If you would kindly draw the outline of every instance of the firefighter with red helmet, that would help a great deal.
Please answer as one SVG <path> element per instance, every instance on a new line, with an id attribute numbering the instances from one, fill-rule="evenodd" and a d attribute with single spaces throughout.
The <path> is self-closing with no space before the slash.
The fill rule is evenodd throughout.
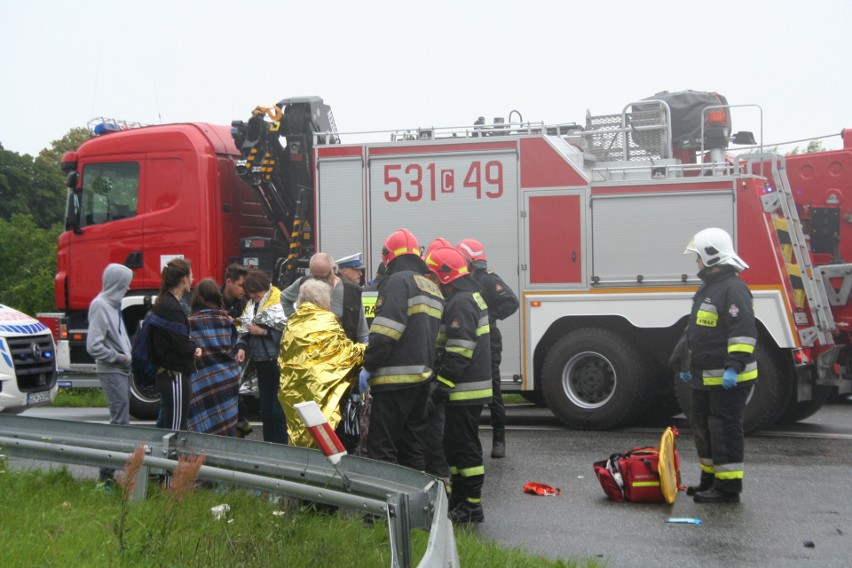
<path id="1" fill-rule="evenodd" d="M 438 342 L 440 366 L 437 372 L 437 392 L 442 394 L 445 406 L 444 449 L 452 478 L 452 490 L 450 500 L 450 518 L 457 523 L 484 522 L 484 514 L 481 499 L 484 471 L 482 448 L 478 435 L 478 425 L 483 405 L 490 403 L 492 395 L 491 362 L 488 308 L 480 292 L 480 287 L 469 273 L 466 259 L 453 247 L 437 247 L 426 256 L 426 265 L 436 276 L 447 299 L 441 323 L 441 331 Z"/>
<path id="2" fill-rule="evenodd" d="M 497 326 L 497 321 L 506 319 L 519 309 L 519 302 L 514 292 L 497 274 L 487 268 L 487 257 L 483 245 L 475 239 L 467 238 L 460 241 L 456 248 L 466 259 L 472 275 L 482 289 L 482 294 L 488 307 L 490 328 L 491 352 L 491 368 L 493 399 L 489 406 L 493 432 L 491 458 L 501 458 L 505 457 L 505 432 L 506 418 L 501 389 L 500 365 L 502 360 L 502 336 Z"/>
<path id="3" fill-rule="evenodd" d="M 367 456 L 373 459 L 400 464 L 420 470 L 424 469 L 423 443 L 426 427 L 426 408 L 431 389 L 430 380 L 433 373 L 437 338 L 444 302 L 443 297 L 437 285 L 423 274 L 427 272 L 416 237 L 406 229 L 398 229 L 386 239 L 382 252 L 386 275 L 379 284 L 375 308 L 376 316 L 372 323 L 359 384 L 363 392 L 368 386 L 373 397 L 367 441 Z"/>
<path id="4" fill-rule="evenodd" d="M 749 266 L 735 253 L 730 235 L 721 228 L 708 228 L 697 233 L 684 252 L 696 254 L 702 283 L 695 295 L 686 333 L 688 352 L 688 370 L 680 373 L 680 378 L 692 386 L 692 407 L 689 415 L 701 469 L 700 485 L 688 487 L 687 493 L 698 503 L 739 503 L 742 488 L 744 457 L 744 431 L 743 426 L 745 406 L 759 373 L 754 355 L 757 333 L 751 292 L 737 275 Z"/>

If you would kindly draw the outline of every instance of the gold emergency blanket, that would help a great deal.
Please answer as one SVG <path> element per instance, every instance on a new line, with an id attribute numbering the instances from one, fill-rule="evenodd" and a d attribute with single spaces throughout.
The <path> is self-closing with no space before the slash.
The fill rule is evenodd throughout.
<path id="1" fill-rule="evenodd" d="M 290 316 L 283 334 L 279 358 L 279 366 L 281 370 L 281 398 L 287 420 L 290 443 L 297 446 L 315 447 L 310 433 L 293 408 L 295 404 L 312 400 L 316 401 L 332 428 L 336 428 L 341 419 L 340 404 L 357 375 L 347 378 L 351 371 L 361 367 L 366 345 L 350 341 L 333 313 L 310 303 L 304 303 Z"/>
<path id="2" fill-rule="evenodd" d="M 673 504 L 676 500 L 680 485 L 679 473 L 677 460 L 675 456 L 675 438 L 677 434 L 670 426 L 664 432 L 661 438 L 659 449 L 659 459 L 658 466 L 661 491 L 665 500 L 669 504 Z"/>

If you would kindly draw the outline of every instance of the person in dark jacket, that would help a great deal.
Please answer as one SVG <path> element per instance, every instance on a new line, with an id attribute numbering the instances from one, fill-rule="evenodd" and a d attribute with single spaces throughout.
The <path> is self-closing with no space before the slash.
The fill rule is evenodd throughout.
<path id="1" fill-rule="evenodd" d="M 438 247 L 428 254 L 424 263 L 435 275 L 447 300 L 443 313 L 438 341 L 439 363 L 435 396 L 445 403 L 444 450 L 452 478 L 450 502 L 450 518 L 457 523 L 484 522 L 484 513 L 481 503 L 481 495 L 485 472 L 478 427 L 483 405 L 491 402 L 492 392 L 491 362 L 488 307 L 483 299 L 480 286 L 469 273 L 467 261 L 457 249 L 450 247 Z"/>
<path id="2" fill-rule="evenodd" d="M 386 239 L 382 252 L 383 261 L 387 267 L 387 276 L 380 283 L 375 307 L 376 317 L 372 324 L 363 368 L 359 376 L 360 391 L 365 392 L 368 386 L 373 397 L 367 441 L 367 454 L 370 458 L 403 465 L 420 470 L 424 469 L 423 441 L 427 422 L 426 409 L 431 387 L 430 382 L 434 367 L 436 342 L 443 306 L 443 297 L 437 285 L 424 275 L 427 269 L 422 259 L 416 238 L 407 229 L 398 229 Z"/>
<path id="3" fill-rule="evenodd" d="M 103 289 L 91 303 L 88 314 L 88 328 L 86 348 L 95 361 L 97 375 L 101 383 L 108 405 L 111 424 L 129 425 L 130 378 L 131 344 L 122 318 L 121 301 L 127 291 L 133 276 L 131 269 L 119 264 L 108 264 L 103 273 Z M 101 468 L 99 475 L 99 487 L 106 488 L 113 478 L 115 469 Z"/>
<path id="4" fill-rule="evenodd" d="M 697 503 L 739 502 L 742 489 L 744 462 L 744 435 L 743 424 L 746 401 L 757 378 L 758 371 L 754 353 L 757 340 L 757 333 L 751 292 L 737 275 L 749 266 L 735 253 L 730 235 L 722 229 L 712 228 L 697 232 L 684 253 L 696 253 L 702 283 L 695 295 L 686 332 L 689 370 L 680 372 L 680 377 L 692 386 L 692 404 L 690 419 L 701 469 L 700 484 L 687 490 Z"/>
<path id="5" fill-rule="evenodd" d="M 179 299 L 192 288 L 192 274 L 190 261 L 180 258 L 172 259 L 164 268 L 161 277 L 161 288 L 153 309 L 153 314 L 159 318 L 151 318 L 151 352 L 155 363 L 159 368 L 154 382 L 160 393 L 164 427 L 176 430 L 186 430 L 191 392 L 191 376 L 195 371 L 195 358 L 201 356 L 201 351 L 190 338 L 188 319 Z"/>
<path id="6" fill-rule="evenodd" d="M 282 334 L 286 321 L 282 307 L 279 288 L 271 285 L 270 277 L 264 272 L 259 270 L 251 270 L 244 280 L 244 287 L 249 300 L 244 312 L 239 320 L 243 334 L 236 344 L 236 358 L 241 364 L 249 353 L 257 373 L 260 411 L 263 424 L 263 441 L 285 444 L 289 443 L 285 415 L 279 399 L 280 377 L 278 358 Z"/>
<path id="7" fill-rule="evenodd" d="M 227 268 L 224 277 L 224 283 L 220 290 L 223 298 L 224 308 L 230 318 L 234 321 L 241 316 L 244 310 L 247 300 L 245 296 L 244 281 L 248 273 L 248 269 L 240 264 L 232 263 Z"/>
<path id="8" fill-rule="evenodd" d="M 488 307 L 491 345 L 491 369 L 493 397 L 489 406 L 492 428 L 492 458 L 503 458 L 505 454 L 505 435 L 506 417 L 501 388 L 502 336 L 496 322 L 505 319 L 519 310 L 519 302 L 516 295 L 500 276 L 487 268 L 487 257 L 483 246 L 478 240 L 467 238 L 458 243 L 457 248 L 467 260 L 469 269 L 473 277 L 482 288 L 482 295 Z"/>
<path id="9" fill-rule="evenodd" d="M 289 318 L 295 311 L 295 306 L 301 285 L 309 278 L 319 280 L 329 285 L 332 289 L 331 300 L 331 310 L 337 318 L 350 340 L 354 342 L 366 342 L 369 332 L 362 302 L 362 288 L 346 279 L 341 278 L 335 271 L 336 265 L 334 259 L 328 253 L 320 252 L 313 255 L 309 262 L 310 274 L 297 280 L 281 292 L 282 304 L 285 315 Z"/>
<path id="10" fill-rule="evenodd" d="M 244 280 L 248 273 L 248 269 L 244 266 L 233 262 L 227 267 L 224 277 L 224 283 L 220 290 L 223 300 L 224 308 L 229 318 L 235 323 L 244 312 L 247 301 L 244 288 Z M 237 435 L 242 438 L 247 436 L 253 431 L 253 427 L 249 421 L 249 411 L 242 397 L 238 397 L 238 415 L 236 429 Z"/>

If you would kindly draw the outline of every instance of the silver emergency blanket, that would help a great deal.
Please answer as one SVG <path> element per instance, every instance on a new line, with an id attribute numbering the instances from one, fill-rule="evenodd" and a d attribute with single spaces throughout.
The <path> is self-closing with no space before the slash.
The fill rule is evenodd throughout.
<path id="1" fill-rule="evenodd" d="M 280 290 L 273 285 L 260 301 L 260 306 L 256 313 L 254 313 L 254 303 L 249 300 L 243 313 L 237 320 L 237 329 L 240 336 L 248 332 L 246 326 L 250 324 L 262 325 L 279 330 L 283 330 L 286 327 L 287 319 L 280 301 Z"/>

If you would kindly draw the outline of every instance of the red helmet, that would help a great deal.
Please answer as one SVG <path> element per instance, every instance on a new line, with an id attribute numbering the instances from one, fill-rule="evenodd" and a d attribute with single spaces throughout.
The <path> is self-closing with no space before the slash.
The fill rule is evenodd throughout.
<path id="1" fill-rule="evenodd" d="M 420 250 L 419 245 L 414 235 L 406 229 L 398 229 L 386 238 L 382 251 L 382 257 L 385 267 L 394 259 L 400 256 L 408 254 L 412 254 L 420 256 Z"/>
<path id="2" fill-rule="evenodd" d="M 460 240 L 456 247 L 459 252 L 464 256 L 466 260 L 476 268 L 486 268 L 487 258 L 483 245 L 477 240 L 470 238 Z"/>
<path id="3" fill-rule="evenodd" d="M 432 251 L 440 247 L 450 247 L 454 246 L 445 238 L 438 237 L 430 242 L 424 254 L 424 261 L 428 254 Z"/>
<path id="4" fill-rule="evenodd" d="M 429 270 L 433 272 L 442 284 L 448 284 L 469 273 L 466 260 L 460 252 L 450 246 L 436 247 L 428 253 L 426 257 L 425 262 Z"/>

